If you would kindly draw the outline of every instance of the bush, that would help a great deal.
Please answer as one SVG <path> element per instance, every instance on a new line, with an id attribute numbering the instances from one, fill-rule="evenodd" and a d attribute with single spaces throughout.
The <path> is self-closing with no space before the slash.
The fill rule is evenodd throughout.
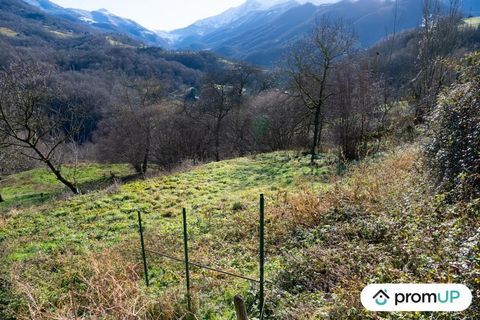
<path id="1" fill-rule="evenodd" d="M 480 197 L 480 51 L 467 56 L 457 67 L 459 74 L 458 80 L 439 96 L 437 106 L 430 119 L 429 135 L 430 139 L 426 147 L 427 162 L 433 177 L 440 191 L 447 192 L 449 200 L 472 199 Z"/>

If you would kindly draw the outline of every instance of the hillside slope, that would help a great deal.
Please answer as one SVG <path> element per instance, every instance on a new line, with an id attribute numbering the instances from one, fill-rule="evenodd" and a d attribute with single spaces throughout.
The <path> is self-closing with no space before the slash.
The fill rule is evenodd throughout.
<path id="1" fill-rule="evenodd" d="M 412 0 L 385 1 L 381 0 L 360 0 L 356 1 L 344 0 L 333 3 L 314 5 L 315 1 L 273 1 L 271 5 L 265 5 L 263 1 L 249 0 L 237 8 L 233 8 L 217 16 L 201 20 L 187 27 L 166 34 L 171 40 L 171 44 L 174 48 L 200 50 L 207 49 L 232 58 L 246 60 L 252 63 L 270 66 L 274 65 L 283 55 L 287 48 L 310 31 L 317 20 L 324 16 L 340 18 L 353 28 L 358 38 L 358 46 L 366 49 L 394 32 L 399 32 L 420 26 L 422 19 L 422 1 Z M 462 1 L 460 9 L 465 16 L 476 15 L 480 9 L 480 2 L 475 0 Z M 443 5 L 445 9 L 449 6 L 448 0 L 444 0 Z"/>
<path id="2" fill-rule="evenodd" d="M 0 3 L 0 27 L 14 31 L 10 36 L 4 33 L 0 35 L 6 36 L 5 41 L 28 44 L 36 43 L 40 45 L 46 42 L 81 36 L 88 34 L 97 34 L 97 32 L 91 28 L 75 23 L 73 23 L 61 18 L 51 16 L 32 6 L 19 0 L 2 0 Z"/>
<path id="3" fill-rule="evenodd" d="M 60 195 L 69 193 L 68 189 L 61 183 L 44 167 L 35 169 L 8 176 L 0 176 L 0 192 L 3 200 L 0 204 L 0 213 L 6 212 L 12 208 L 22 208 L 33 205 L 38 205 L 50 199 L 54 199 Z M 87 192 L 107 186 L 112 183 L 115 179 L 121 179 L 133 175 L 134 171 L 127 165 L 118 164 L 114 165 L 90 164 L 83 163 L 75 167 L 70 166 L 66 166 L 62 169 L 66 177 L 71 180 L 75 180 L 79 183 L 81 192 Z"/>
<path id="4" fill-rule="evenodd" d="M 3 314 L 13 309 L 25 316 L 40 319 L 107 316 L 117 318 L 127 315 L 132 319 L 180 319 L 186 312 L 182 264 L 148 255 L 152 285 L 147 291 L 143 286 L 136 211 L 143 212 L 147 248 L 182 257 L 181 207 L 185 206 L 188 211 L 191 260 L 257 278 L 258 218 L 258 193 L 265 192 L 267 201 L 267 278 L 272 281 L 267 293 L 267 315 L 272 319 L 310 319 L 315 318 L 354 319 L 379 319 L 364 310 L 359 301 L 359 293 L 365 284 L 375 282 L 456 282 L 468 284 L 477 297 L 480 265 L 478 217 L 479 202 L 447 204 L 433 194 L 422 169 L 419 151 L 415 146 L 406 146 L 352 168 L 346 176 L 332 179 L 329 158 L 325 158 L 312 170 L 306 157 L 293 153 L 283 152 L 208 164 L 165 176 L 115 187 L 99 192 L 26 210 L 10 211 L 0 225 L 2 280 L 0 284 L 0 300 L 10 307 Z M 257 287 L 246 282 L 194 268 L 192 272 L 193 293 L 195 312 L 199 318 L 230 319 L 233 315 L 232 297 L 239 292 L 246 298 L 250 315 L 255 315 Z M 476 318 L 480 313 L 478 298 L 469 310 L 461 314 L 444 314 L 441 319 Z M 385 315 L 385 319 L 428 319 L 430 314 L 398 315 Z"/>
<path id="5" fill-rule="evenodd" d="M 47 0 L 23 0 L 26 2 L 34 6 L 47 13 L 57 17 L 65 19 L 72 22 L 92 28 L 105 33 L 117 33 L 122 34 L 148 45 L 166 47 L 168 43 L 158 35 L 142 26 L 138 23 L 129 19 L 123 18 L 115 15 L 104 9 L 96 10 L 91 12 L 84 10 L 64 8 Z"/>
<path id="6" fill-rule="evenodd" d="M 399 0 L 397 5 L 393 1 L 370 0 L 350 1 L 346 0 L 331 4 L 315 5 L 309 2 L 302 4 L 295 1 L 287 1 L 271 7 L 264 7 L 260 5 L 261 1 L 248 1 L 236 10 L 232 9 L 219 16 L 200 21 L 187 28 L 176 30 L 170 33 L 175 40 L 173 44 L 176 48 L 201 49 L 210 49 L 225 56 L 265 65 L 273 65 L 290 45 L 310 31 L 316 20 L 324 16 L 339 17 L 352 26 L 358 37 L 360 47 L 366 48 L 393 32 L 396 15 L 396 31 L 417 27 L 421 21 L 421 1 L 413 0 Z M 235 19 L 231 19 L 230 14 L 237 11 L 241 13 Z"/>
<path id="7" fill-rule="evenodd" d="M 166 51 L 158 47 L 145 47 L 143 43 L 123 34 L 101 31 L 88 24 L 72 21 L 41 10 L 20 0 L 2 0 L 0 4 L 0 68 L 6 67 L 13 62 L 20 59 L 24 61 L 36 61 L 54 66 L 66 77 L 78 77 L 72 83 L 72 87 L 81 88 L 85 86 L 91 86 L 106 94 L 111 92 L 118 80 L 117 76 L 126 76 L 130 79 L 157 79 L 163 82 L 173 91 L 177 90 L 181 94 L 185 88 L 196 86 L 204 71 L 225 64 L 225 59 L 221 59 L 212 53 L 204 52 L 199 53 Z M 109 107 L 107 102 L 104 110 L 105 112 Z M 78 81 L 81 77 L 86 81 Z M 90 93 L 96 90 L 88 89 Z"/>
<path id="8" fill-rule="evenodd" d="M 25 281 L 31 285 L 40 310 L 56 310 L 63 299 L 69 283 L 73 285 L 69 269 L 78 263 L 70 259 L 79 259 L 108 246 L 135 248 L 137 243 L 137 209 L 143 212 L 150 246 L 177 255 L 181 252 L 181 226 L 178 219 L 184 205 L 191 216 L 192 259 L 199 261 L 210 261 L 218 267 L 255 274 L 255 249 L 256 228 L 258 195 L 262 192 L 266 194 L 269 206 L 303 186 L 319 190 L 325 186 L 329 176 L 328 157 L 321 161 L 316 169 L 309 168 L 308 157 L 283 152 L 251 158 L 243 158 L 208 164 L 191 170 L 144 181 L 140 181 L 81 196 L 68 201 L 49 202 L 26 210 L 16 209 L 5 212 L 0 220 L 1 266 L 8 266 L 14 274 L 17 265 L 25 271 Z M 161 292 L 178 289 L 182 285 L 175 280 L 182 274 L 177 272 L 178 265 L 163 262 L 152 266 L 152 280 Z M 222 302 L 225 297 L 231 299 L 234 287 L 243 292 L 246 288 L 244 282 L 233 282 L 226 292 L 220 287 L 211 290 L 213 304 L 204 308 L 202 312 L 231 314 L 230 307 Z M 124 261 L 136 263 L 137 251 L 133 251 L 124 254 Z M 48 318 L 49 314 L 37 309 L 36 319 Z M 249 233 L 244 240 L 231 242 L 244 231 Z M 21 288 L 12 288 L 22 298 Z M 51 272 L 51 263 L 57 265 L 56 272 Z M 81 271 L 83 262 L 74 267 Z M 200 281 L 198 273 L 193 280 Z M 161 236 L 163 241 L 153 241 Z M 11 274 L 10 282 L 16 277 Z M 225 232 L 230 235 L 225 240 Z M 218 246 L 218 241 L 226 245 Z"/>

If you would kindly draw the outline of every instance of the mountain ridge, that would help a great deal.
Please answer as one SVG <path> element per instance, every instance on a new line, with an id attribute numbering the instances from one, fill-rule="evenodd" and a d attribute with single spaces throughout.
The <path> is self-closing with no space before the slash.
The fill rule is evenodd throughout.
<path id="1" fill-rule="evenodd" d="M 149 45 L 164 47 L 168 47 L 169 46 L 168 42 L 156 33 L 144 27 L 138 23 L 130 19 L 124 18 L 111 13 L 106 9 L 101 9 L 90 11 L 79 9 L 69 8 L 65 8 L 54 3 L 48 0 L 22 0 L 25 2 L 49 14 L 74 22 L 87 25 L 100 31 L 123 34 L 133 39 Z"/>
<path id="2" fill-rule="evenodd" d="M 313 26 L 318 18 L 323 16 L 338 17 L 351 25 L 358 37 L 359 47 L 366 48 L 385 38 L 395 30 L 398 32 L 418 27 L 421 23 L 422 17 L 422 2 L 417 0 L 400 0 L 396 2 L 392 0 L 344 0 L 333 3 L 322 3 L 325 1 L 316 1 L 274 0 L 261 6 L 258 0 L 249 0 L 240 6 L 230 9 L 219 15 L 198 21 L 188 27 L 172 31 L 165 34 L 170 36 L 170 44 L 174 49 L 189 50 L 211 50 L 231 58 L 247 61 L 256 64 L 271 66 L 280 58 L 290 45 L 307 33 Z M 471 15 L 480 14 L 480 1 L 470 0 L 465 0 L 461 9 L 466 14 L 467 10 Z M 236 19 L 232 20 L 231 15 L 235 12 L 239 12 Z M 219 21 L 225 22 L 220 24 L 214 24 Z"/>
<path id="3" fill-rule="evenodd" d="M 278 61 L 291 45 L 311 30 L 316 20 L 324 16 L 339 17 L 351 26 L 357 35 L 359 48 L 368 48 L 389 35 L 395 30 L 398 32 L 418 27 L 422 19 L 422 2 L 417 0 L 343 0 L 332 3 L 326 3 L 322 0 L 313 1 L 303 0 L 248 0 L 240 6 L 229 9 L 219 15 L 199 20 L 187 27 L 168 32 L 162 31 L 151 31 L 132 20 L 119 17 L 104 9 L 89 11 L 77 9 L 66 9 L 47 0 L 23 0 L 47 13 L 102 32 L 123 34 L 146 45 L 185 51 L 196 51 L 209 50 L 233 59 L 242 60 L 258 65 L 271 66 Z M 462 10 L 467 15 L 480 15 L 480 1 L 472 0 L 464 0 Z"/>
<path id="4" fill-rule="evenodd" d="M 279 59 L 284 51 L 292 44 L 311 29 L 320 16 L 336 16 L 340 17 L 353 26 L 359 37 L 361 47 L 369 47 L 393 31 L 393 18 L 395 9 L 392 1 L 377 0 L 341 1 L 336 3 L 315 5 L 309 2 L 303 3 L 296 1 L 281 1 L 270 8 L 259 10 L 245 10 L 258 1 L 251 0 L 236 9 L 244 12 L 239 18 L 234 21 L 212 30 L 205 28 L 208 32 L 199 33 L 195 27 L 205 22 L 196 22 L 191 29 L 187 28 L 181 29 L 183 35 L 175 37 L 176 41 L 170 45 L 177 49 L 201 50 L 208 49 L 229 57 L 248 61 L 255 64 L 270 65 Z M 417 0 L 399 0 L 399 11 L 406 22 L 398 24 L 401 30 L 419 26 L 421 19 L 421 9 Z M 414 11 L 419 14 L 408 16 L 408 11 Z M 221 19 L 222 15 L 208 19 Z M 170 34 L 178 35 L 176 30 Z M 184 33 L 191 30 L 190 34 Z"/>

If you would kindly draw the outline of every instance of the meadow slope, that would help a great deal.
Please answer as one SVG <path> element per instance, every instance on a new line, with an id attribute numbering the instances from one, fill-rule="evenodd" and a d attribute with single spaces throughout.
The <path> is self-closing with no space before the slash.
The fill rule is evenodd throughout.
<path id="1" fill-rule="evenodd" d="M 189 211 L 192 259 L 255 276 L 256 270 L 256 229 L 259 193 L 266 193 L 267 206 L 271 206 L 289 193 L 304 188 L 319 190 L 326 187 L 331 176 L 332 157 L 322 157 L 315 168 L 309 167 L 309 158 L 289 151 L 246 158 L 241 158 L 189 168 L 183 171 L 146 180 L 141 180 L 123 185 L 114 185 L 105 190 L 91 193 L 62 201 L 51 201 L 35 206 L 5 211 L 0 233 L 3 251 L 3 265 L 20 274 L 12 275 L 9 282 L 17 276 L 30 286 L 39 309 L 55 310 L 69 292 L 75 277 L 66 270 L 81 269 L 82 262 L 74 261 L 94 252 L 100 252 L 107 247 L 125 248 L 131 246 L 131 252 L 123 253 L 120 263 L 139 263 L 137 211 L 141 211 L 145 220 L 146 236 L 149 247 L 181 256 L 181 222 L 179 218 L 183 206 Z M 152 263 L 151 272 L 153 287 L 163 292 L 165 288 L 178 289 L 182 284 L 182 267 L 163 260 L 162 263 Z M 246 289 L 244 282 L 227 280 L 225 293 L 220 287 L 210 292 L 211 307 L 201 312 L 216 314 L 222 319 L 222 314 L 231 314 L 230 300 L 237 291 Z M 12 184 L 5 188 L 7 196 L 24 185 L 21 175 L 5 179 Z M 35 186 L 35 182 L 48 185 L 48 180 L 28 180 L 32 189 L 44 190 Z M 20 297 L 17 309 L 25 308 L 25 303 Z M 199 273 L 193 277 L 194 283 L 206 274 Z M 38 309 L 37 317 L 48 316 Z M 38 194 L 30 192 L 28 198 L 35 198 Z M 10 290 L 24 296 L 25 292 Z M 55 266 L 52 273 L 52 262 Z"/>
<path id="2" fill-rule="evenodd" d="M 417 146 L 405 146 L 358 164 L 352 164 L 344 175 L 337 176 L 333 157 L 321 157 L 314 168 L 308 165 L 308 157 L 295 152 L 280 152 L 236 159 L 185 168 L 177 172 L 124 184 L 114 184 L 106 189 L 65 200 L 54 200 L 28 207 L 4 210 L 0 223 L 1 261 L 2 275 L 0 297 L 4 318 L 15 313 L 18 319 L 99 319 L 179 319 L 187 314 L 184 287 L 184 272 L 181 264 L 148 255 L 152 285 L 148 288 L 144 287 L 137 227 L 137 211 L 144 213 L 147 248 L 182 257 L 181 208 L 185 207 L 188 212 L 191 260 L 257 278 L 258 232 L 258 195 L 265 192 L 267 213 L 267 278 L 273 283 L 268 286 L 266 311 L 269 319 L 432 319 L 472 319 L 480 315 L 478 299 L 468 311 L 461 314 L 369 314 L 360 306 L 359 293 L 365 284 L 375 282 L 459 282 L 467 284 L 478 298 L 480 278 L 479 225 L 479 201 L 451 204 L 433 190 L 424 171 L 422 157 Z M 192 272 L 194 308 L 198 319 L 234 319 L 233 296 L 239 293 L 245 296 L 250 315 L 256 316 L 257 285 L 194 268 Z"/>

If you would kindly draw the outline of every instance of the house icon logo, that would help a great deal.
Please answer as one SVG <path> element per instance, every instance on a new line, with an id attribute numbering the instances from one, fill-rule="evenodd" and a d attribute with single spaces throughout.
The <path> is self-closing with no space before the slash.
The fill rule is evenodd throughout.
<path id="1" fill-rule="evenodd" d="M 375 298 L 375 303 L 378 305 L 382 306 L 386 304 L 390 298 L 386 292 L 388 290 L 384 289 L 386 290 L 379 290 L 373 297 L 374 300 Z"/>

